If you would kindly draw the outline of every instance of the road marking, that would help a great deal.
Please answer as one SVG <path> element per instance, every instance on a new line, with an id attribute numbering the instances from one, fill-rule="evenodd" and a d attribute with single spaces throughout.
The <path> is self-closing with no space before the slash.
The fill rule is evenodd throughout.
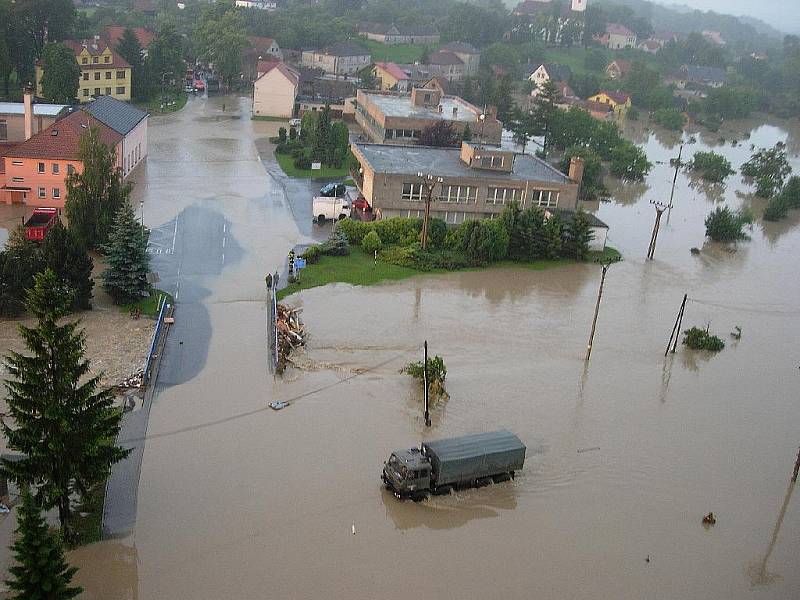
<path id="1" fill-rule="evenodd" d="M 176 215 L 175 221 L 175 225 L 173 235 L 172 245 L 171 249 L 171 253 L 174 254 L 177 232 L 178 222 L 178 218 Z"/>
<path id="2" fill-rule="evenodd" d="M 223 251 L 222 256 L 222 262 L 224 265 L 225 259 L 225 255 Z"/>
<path id="3" fill-rule="evenodd" d="M 222 242 L 222 247 L 224 248 L 226 244 L 226 239 L 224 236 Z"/>

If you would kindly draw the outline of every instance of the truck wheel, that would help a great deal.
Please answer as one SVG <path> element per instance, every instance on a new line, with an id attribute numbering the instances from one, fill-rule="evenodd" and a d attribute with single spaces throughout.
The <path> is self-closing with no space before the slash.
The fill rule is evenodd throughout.
<path id="1" fill-rule="evenodd" d="M 342 214 L 339 215 L 338 220 L 340 220 L 340 221 L 346 218 L 346 215 L 342 213 Z"/>
<path id="2" fill-rule="evenodd" d="M 493 482 L 492 481 L 490 477 L 484 477 L 486 478 L 481 478 L 476 481 L 476 487 L 481 488 L 479 487 L 484 487 L 489 485 Z"/>
<path id="3" fill-rule="evenodd" d="M 325 220 L 326 220 L 325 215 L 321 214 L 317 217 L 317 223 L 320 224 L 324 224 Z"/>
<path id="4" fill-rule="evenodd" d="M 428 498 L 428 493 L 426 492 L 416 492 L 411 495 L 411 499 L 416 503 L 420 502 Z"/>
<path id="5" fill-rule="evenodd" d="M 507 473 L 503 473 L 495 475 L 492 478 L 495 484 L 496 483 L 501 483 L 509 480 L 510 478 L 509 474 Z"/>
<path id="6" fill-rule="evenodd" d="M 444 486 L 437 487 L 435 491 L 436 495 L 449 495 L 451 494 L 453 490 L 452 486 L 448 485 L 442 485 Z"/>

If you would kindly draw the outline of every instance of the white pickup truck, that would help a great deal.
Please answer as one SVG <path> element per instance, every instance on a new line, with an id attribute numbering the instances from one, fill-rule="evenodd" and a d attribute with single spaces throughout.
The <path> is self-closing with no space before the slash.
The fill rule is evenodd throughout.
<path id="1" fill-rule="evenodd" d="M 353 198 L 358 196 L 358 190 L 355 188 L 347 187 L 343 195 L 339 196 L 314 196 L 313 201 L 312 210 L 313 220 L 319 224 L 323 223 L 327 220 L 339 220 L 351 216 L 352 202 Z"/>

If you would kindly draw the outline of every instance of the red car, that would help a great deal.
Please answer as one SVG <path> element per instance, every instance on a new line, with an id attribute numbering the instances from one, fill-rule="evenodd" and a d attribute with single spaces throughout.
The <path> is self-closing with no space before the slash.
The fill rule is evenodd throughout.
<path id="1" fill-rule="evenodd" d="M 357 209 L 361 210 L 365 212 L 369 212 L 372 210 L 371 207 L 363 196 L 361 196 L 352 202 L 352 206 Z"/>

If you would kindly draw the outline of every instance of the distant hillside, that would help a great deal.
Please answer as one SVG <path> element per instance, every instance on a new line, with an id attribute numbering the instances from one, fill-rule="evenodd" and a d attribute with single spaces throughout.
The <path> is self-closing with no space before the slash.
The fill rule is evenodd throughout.
<path id="1" fill-rule="evenodd" d="M 784 37 L 781 32 L 764 22 L 750 17 L 740 17 L 708 11 L 702 11 L 683 5 L 665 6 L 644 0 L 601 0 L 595 4 L 607 6 L 620 5 L 629 7 L 641 16 L 648 17 L 656 31 L 664 30 L 685 33 L 706 29 L 720 32 L 725 40 L 730 43 L 756 47 L 760 45 L 769 45 L 770 41 L 776 41 Z M 758 40 L 759 35 L 774 39 L 770 40 Z"/>

